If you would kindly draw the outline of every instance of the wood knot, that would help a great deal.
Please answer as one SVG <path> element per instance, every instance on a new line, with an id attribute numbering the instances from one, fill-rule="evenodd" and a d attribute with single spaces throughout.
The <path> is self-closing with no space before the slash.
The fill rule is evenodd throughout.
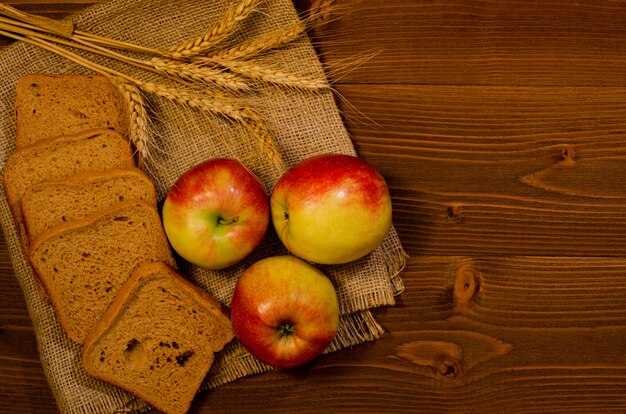
<path id="1" fill-rule="evenodd" d="M 464 215 L 463 208 L 459 205 L 455 205 L 453 206 L 449 206 L 446 211 L 447 216 L 449 221 L 453 222 L 457 224 L 462 224 L 464 221 Z"/>
<path id="2" fill-rule="evenodd" d="M 450 381 L 454 380 L 461 375 L 461 363 L 459 360 L 448 357 L 444 357 L 439 360 L 436 369 L 436 374 L 444 380 Z"/>
<path id="3" fill-rule="evenodd" d="M 473 266 L 473 262 L 467 261 L 461 264 L 457 270 L 453 290 L 453 298 L 455 307 L 461 307 L 461 308 L 469 306 L 476 300 L 480 287 L 480 276 Z"/>
<path id="4" fill-rule="evenodd" d="M 463 355 L 461 347 L 455 343 L 444 341 L 428 340 L 410 342 L 400 345 L 397 349 L 397 356 L 419 366 L 428 367 L 432 377 L 442 381 L 451 382 L 460 378 L 462 373 L 462 365 Z"/>
<path id="5" fill-rule="evenodd" d="M 568 145 L 561 148 L 560 157 L 561 155 L 561 163 L 565 165 L 574 165 L 576 162 L 578 158 L 577 157 L 573 146 Z"/>
<path id="6" fill-rule="evenodd" d="M 411 366 L 416 372 L 447 383 L 451 386 L 460 386 L 466 383 L 465 379 L 474 367 L 485 362 L 508 354 L 512 349 L 511 345 L 500 340 L 474 331 L 460 330 L 428 330 L 415 332 L 416 340 L 403 343 L 397 346 L 395 355 L 389 358 L 397 358 L 403 362 L 412 364 Z"/>

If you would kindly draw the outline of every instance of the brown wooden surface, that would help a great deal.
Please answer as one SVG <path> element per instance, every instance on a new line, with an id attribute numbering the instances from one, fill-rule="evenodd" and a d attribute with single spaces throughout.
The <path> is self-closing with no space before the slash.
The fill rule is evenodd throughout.
<path id="1" fill-rule="evenodd" d="M 403 276 L 407 288 L 396 306 L 375 312 L 387 333 L 378 341 L 328 355 L 302 368 L 245 378 L 198 397 L 191 408 L 194 413 L 390 412 L 461 413 L 626 412 L 626 2 L 605 0 L 431 1 L 336 1 L 327 26 L 315 30 L 316 45 L 336 82 L 347 124 L 360 154 L 380 169 L 390 184 L 395 208 L 394 221 L 411 258 Z M 4 244 L 0 244 L 0 405 L 0 413 L 56 412 L 55 404 L 41 368 L 29 317 Z M 79 0 L 60 2 L 22 0 L 10 2 L 21 9 L 58 18 L 78 11 L 88 4 Z M 367 55 L 375 55 L 359 68 L 347 72 L 346 63 Z M 301 0 L 302 7 L 321 2 Z"/>

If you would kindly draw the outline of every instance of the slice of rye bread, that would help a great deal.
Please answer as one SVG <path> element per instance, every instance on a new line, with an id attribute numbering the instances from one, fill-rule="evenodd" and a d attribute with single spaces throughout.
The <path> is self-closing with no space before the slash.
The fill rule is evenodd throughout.
<path id="1" fill-rule="evenodd" d="M 129 278 L 136 266 L 144 262 L 162 261 L 172 266 L 176 266 L 156 208 L 142 201 L 128 200 L 81 219 L 55 225 L 39 234 L 30 245 L 30 258 L 31 264 L 42 281 L 61 324 L 72 340 L 82 343 L 91 329 L 97 324 L 121 287 Z"/>
<path id="2" fill-rule="evenodd" d="M 179 414 L 187 411 L 196 393 L 214 360 L 214 353 L 219 351 L 234 338 L 230 322 L 218 302 L 201 289 L 190 282 L 162 263 L 154 263 L 140 266 L 120 291 L 104 316 L 85 341 L 82 355 L 84 368 L 91 375 L 125 389 L 146 401 L 157 409 L 169 414 Z"/>
<path id="3" fill-rule="evenodd" d="M 88 171 L 76 173 L 67 179 L 41 182 L 30 187 L 23 195 L 21 201 L 21 212 L 27 234 L 31 240 L 44 230 L 54 225 L 64 222 L 83 218 L 97 211 L 108 208 L 124 200 L 135 199 L 144 201 L 156 208 L 156 192 L 152 181 L 142 172 L 134 167 L 123 169 L 113 169 L 102 171 Z"/>
<path id="4" fill-rule="evenodd" d="M 21 148 L 40 140 L 62 135 L 74 134 L 85 130 L 99 128 L 113 130 L 128 138 L 130 123 L 125 99 L 115 86 L 105 77 L 69 74 L 60 75 L 44 74 L 33 74 L 22 77 L 17 83 L 15 102 L 16 134 L 16 148 Z"/>
<path id="5" fill-rule="evenodd" d="M 8 202 L 21 238 L 24 251 L 28 252 L 28 237 L 23 224 L 20 201 L 25 192 L 33 185 L 47 180 L 68 178 L 78 172 L 90 170 L 101 171 L 114 168 L 134 167 L 134 161 L 130 145 L 127 140 L 112 130 L 89 130 L 78 134 L 62 136 L 48 139 L 23 148 L 13 153 L 8 159 L 3 172 L 3 183 Z"/>

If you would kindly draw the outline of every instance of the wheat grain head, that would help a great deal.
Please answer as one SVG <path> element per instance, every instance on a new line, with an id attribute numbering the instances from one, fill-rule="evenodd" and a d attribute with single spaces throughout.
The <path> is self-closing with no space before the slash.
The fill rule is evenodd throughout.
<path id="1" fill-rule="evenodd" d="M 138 155 L 138 165 L 143 169 L 145 163 L 151 156 L 149 143 L 148 124 L 148 116 L 144 100 L 139 89 L 134 85 L 124 79 L 117 77 L 110 77 L 111 80 L 125 98 L 128 110 L 130 122 L 130 141 L 133 144 Z"/>
<path id="2" fill-rule="evenodd" d="M 171 57 L 175 59 L 182 59 L 201 54 L 205 52 L 232 34 L 241 22 L 246 19 L 251 12 L 256 8 L 260 0 L 242 0 L 240 3 L 228 9 L 219 21 L 208 31 L 201 36 L 173 47 L 169 51 Z"/>
<path id="3" fill-rule="evenodd" d="M 227 49 L 223 49 L 218 51 L 211 56 L 214 59 L 228 60 L 237 59 L 248 59 L 270 50 L 275 49 L 292 42 L 300 37 L 307 29 L 306 24 L 299 20 L 295 23 L 258 36 L 240 44 Z"/>
<path id="4" fill-rule="evenodd" d="M 240 76 L 224 70 L 199 64 L 187 63 L 166 59 L 158 58 L 154 58 L 147 62 L 157 70 L 173 77 L 193 82 L 197 82 L 206 85 L 216 85 L 222 88 L 235 91 L 242 91 L 250 89 L 248 83 Z"/>
<path id="5" fill-rule="evenodd" d="M 329 88 L 328 82 L 324 79 L 317 79 L 298 74 L 286 72 L 254 61 L 247 61 L 227 59 L 214 59 L 216 63 L 232 71 L 233 72 L 252 79 L 284 87 L 292 88 L 305 91 L 316 92 Z"/>

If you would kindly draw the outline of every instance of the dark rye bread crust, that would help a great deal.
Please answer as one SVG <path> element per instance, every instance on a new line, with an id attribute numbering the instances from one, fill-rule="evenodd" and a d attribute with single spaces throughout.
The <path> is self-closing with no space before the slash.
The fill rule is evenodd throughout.
<path id="1" fill-rule="evenodd" d="M 154 206 L 135 200 L 128 200 L 79 220 L 58 224 L 44 231 L 34 239 L 30 246 L 30 261 L 44 286 L 61 324 L 72 340 L 81 344 L 108 307 L 121 287 L 131 275 L 136 266 L 144 262 L 162 261 L 172 266 L 176 266 L 161 224 L 160 218 Z"/>
<path id="2" fill-rule="evenodd" d="M 125 99 L 117 89 L 106 77 L 100 76 L 65 74 L 61 75 L 43 74 L 31 74 L 23 77 L 17 82 L 15 104 L 16 132 L 16 148 L 21 148 L 40 140 L 57 136 L 77 133 L 85 130 L 97 128 L 114 130 L 128 139 L 130 123 Z"/>
<path id="3" fill-rule="evenodd" d="M 91 375 L 125 389 L 141 398 L 160 410 L 170 414 L 179 414 L 187 411 L 213 360 L 213 353 L 220 351 L 233 337 L 231 325 L 223 307 L 205 291 L 185 279 L 162 262 L 140 265 L 120 290 L 112 304 L 84 342 L 82 357 L 85 370 Z M 147 305 L 151 308 L 144 311 L 143 305 Z"/>
<path id="4" fill-rule="evenodd" d="M 138 199 L 156 207 L 156 193 L 153 183 L 143 172 L 136 168 L 115 168 L 104 171 L 89 171 L 79 172 L 65 179 L 45 181 L 34 185 L 25 192 L 21 199 L 21 211 L 23 220 L 29 239 L 33 239 L 42 231 L 61 222 L 70 221 L 82 218 L 97 211 L 108 208 L 122 201 L 130 199 Z"/>

